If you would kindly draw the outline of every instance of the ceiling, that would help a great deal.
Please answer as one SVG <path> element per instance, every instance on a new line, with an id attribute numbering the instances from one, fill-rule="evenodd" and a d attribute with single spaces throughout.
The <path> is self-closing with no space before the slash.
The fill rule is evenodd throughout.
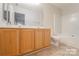
<path id="1" fill-rule="evenodd" d="M 49 3 L 47 4 L 51 4 L 58 7 L 59 8 L 63 10 L 66 10 L 69 9 L 67 10 L 71 9 L 69 10 L 74 9 L 79 9 L 79 3 Z M 32 6 L 29 4 L 19 4 L 19 6 L 21 6 L 25 8 L 26 8 L 27 5 L 27 9 L 29 5 L 31 7 L 35 6 L 33 7 L 37 7 L 39 6 L 32 5 Z"/>
<path id="2" fill-rule="evenodd" d="M 54 3 L 52 4 L 62 9 L 66 9 L 69 8 L 67 9 L 74 8 L 79 8 L 79 3 Z"/>

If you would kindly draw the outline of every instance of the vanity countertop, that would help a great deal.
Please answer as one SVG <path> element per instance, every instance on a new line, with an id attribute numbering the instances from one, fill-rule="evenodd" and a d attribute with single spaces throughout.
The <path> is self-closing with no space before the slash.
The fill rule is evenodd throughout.
<path id="1" fill-rule="evenodd" d="M 39 27 L 35 26 L 20 26 L 16 25 L 16 26 L 11 25 L 7 25 L 9 26 L 0 26 L 0 28 L 35 28 L 46 29 L 51 29 L 48 27 L 41 27 L 37 26 Z"/>

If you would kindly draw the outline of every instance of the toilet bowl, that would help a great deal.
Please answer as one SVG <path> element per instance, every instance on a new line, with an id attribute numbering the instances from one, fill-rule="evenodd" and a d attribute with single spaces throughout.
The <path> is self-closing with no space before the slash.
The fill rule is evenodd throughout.
<path id="1" fill-rule="evenodd" d="M 60 43 L 60 35 L 56 34 L 55 33 L 52 37 L 52 44 L 57 47 L 59 47 Z"/>

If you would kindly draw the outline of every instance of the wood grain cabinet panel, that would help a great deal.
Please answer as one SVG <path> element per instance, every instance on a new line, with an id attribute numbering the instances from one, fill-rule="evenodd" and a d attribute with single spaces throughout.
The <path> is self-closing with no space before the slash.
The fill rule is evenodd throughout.
<path id="1" fill-rule="evenodd" d="M 34 50 L 34 30 L 32 29 L 21 29 L 20 32 L 20 51 L 21 55 L 22 53 L 26 53 Z"/>
<path id="2" fill-rule="evenodd" d="M 5 44 L 6 40 L 5 42 L 4 37 L 3 30 L 0 29 L 0 56 L 6 55 L 5 52 Z"/>
<path id="3" fill-rule="evenodd" d="M 9 55 L 18 55 L 18 42 L 19 42 L 17 38 L 18 36 L 18 30 L 14 29 L 0 29 L 0 55 L 6 55 L 4 56 Z"/>
<path id="4" fill-rule="evenodd" d="M 35 30 L 35 49 L 39 49 L 45 47 L 50 46 L 50 30 L 48 29 L 39 29 Z"/>
<path id="5" fill-rule="evenodd" d="M 50 46 L 50 39 L 51 39 L 50 35 L 51 37 L 50 33 L 50 29 L 44 29 L 43 32 L 44 40 L 43 38 L 43 43 L 44 47 Z"/>
<path id="6" fill-rule="evenodd" d="M 35 49 L 38 49 L 43 48 L 43 31 L 40 29 L 36 29 L 35 32 Z"/>

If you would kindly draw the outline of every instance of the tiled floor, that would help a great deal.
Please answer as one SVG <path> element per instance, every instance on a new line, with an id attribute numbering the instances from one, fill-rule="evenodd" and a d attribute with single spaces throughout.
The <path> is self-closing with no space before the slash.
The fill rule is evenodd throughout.
<path id="1" fill-rule="evenodd" d="M 28 56 L 79 56 L 79 50 L 75 48 L 62 44 L 59 48 L 53 47 L 53 46 L 46 48 L 34 53 L 33 53 Z M 25 54 L 24 56 L 26 56 Z"/>

